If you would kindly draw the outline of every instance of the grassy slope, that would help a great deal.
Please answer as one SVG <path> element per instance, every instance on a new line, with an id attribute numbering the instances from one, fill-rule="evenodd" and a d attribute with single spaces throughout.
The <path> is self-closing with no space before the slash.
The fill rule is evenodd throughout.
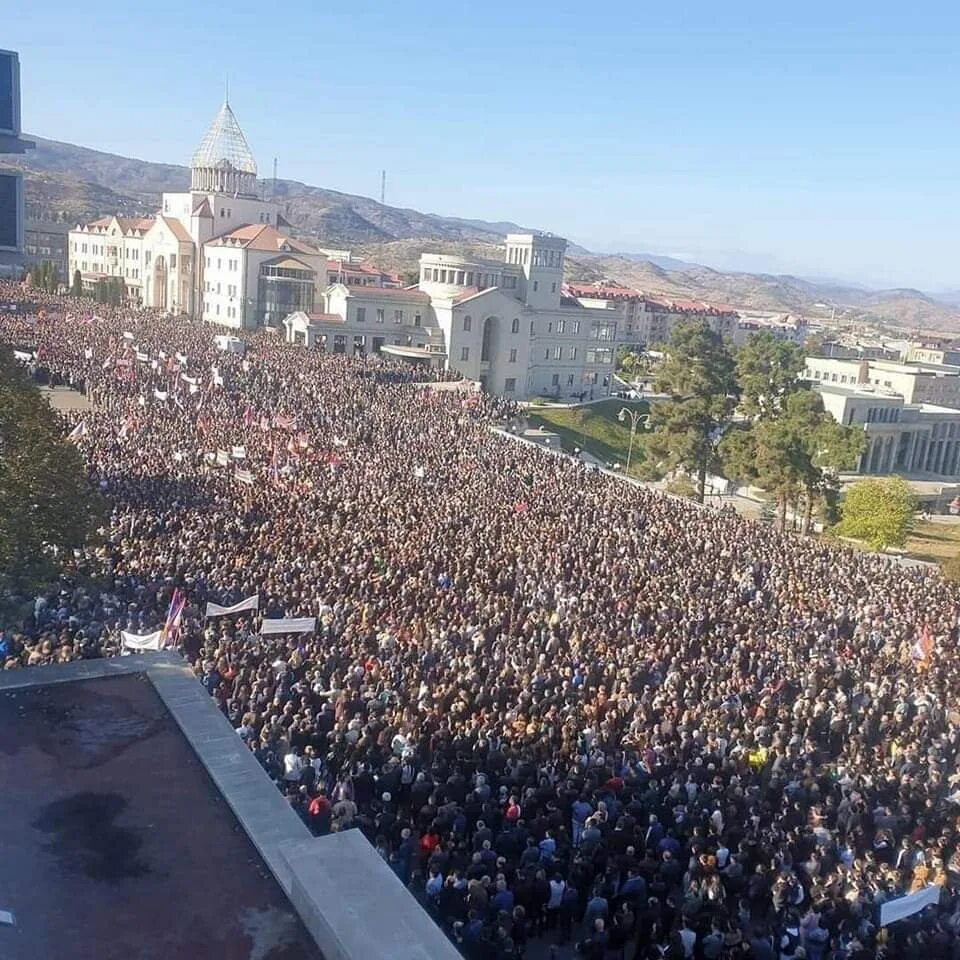
<path id="1" fill-rule="evenodd" d="M 925 561 L 940 562 L 960 553 L 960 523 L 939 523 L 918 521 L 914 526 L 908 538 L 905 549 L 909 555 Z"/>
<path id="2" fill-rule="evenodd" d="M 574 408 L 529 408 L 528 419 L 532 427 L 541 426 L 558 434 L 564 449 L 571 452 L 577 446 L 604 462 L 626 464 L 630 438 L 630 423 L 622 424 L 617 420 L 618 411 L 624 406 L 646 412 L 648 406 L 645 401 L 633 402 L 616 399 L 611 399 Z M 635 469 L 644 459 L 642 434 L 642 425 L 638 425 L 638 432 L 634 443 L 630 474 L 636 473 Z"/>

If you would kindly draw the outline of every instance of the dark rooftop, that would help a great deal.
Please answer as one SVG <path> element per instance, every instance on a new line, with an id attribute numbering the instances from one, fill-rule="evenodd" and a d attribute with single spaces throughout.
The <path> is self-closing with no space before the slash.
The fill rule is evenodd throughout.
<path id="1" fill-rule="evenodd" d="M 321 960 L 320 951 L 146 676 L 133 674 L 0 691 L 0 778 L 4 801 L 0 825 L 0 910 L 14 912 L 15 926 L 0 926 L 0 958 L 15 960 L 40 957 L 157 960 L 175 957 L 184 960 Z"/>

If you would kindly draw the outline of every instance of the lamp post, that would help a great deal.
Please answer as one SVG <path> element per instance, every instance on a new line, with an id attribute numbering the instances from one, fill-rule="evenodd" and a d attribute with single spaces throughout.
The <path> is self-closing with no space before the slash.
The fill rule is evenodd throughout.
<path id="1" fill-rule="evenodd" d="M 630 437 L 625 472 L 629 473 L 630 465 L 632 457 L 632 449 L 638 425 L 641 422 L 646 424 L 649 419 L 649 414 L 644 413 L 624 407 L 619 410 L 618 419 L 621 423 L 625 423 L 629 417 L 631 424 Z"/>

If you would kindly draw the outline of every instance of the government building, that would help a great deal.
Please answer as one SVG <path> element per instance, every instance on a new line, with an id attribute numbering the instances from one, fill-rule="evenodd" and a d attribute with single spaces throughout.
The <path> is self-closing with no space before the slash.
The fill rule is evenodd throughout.
<path id="1" fill-rule="evenodd" d="M 420 258 L 418 283 L 405 289 L 395 277 L 353 260 L 348 251 L 325 249 L 293 237 L 279 205 L 259 197 L 255 158 L 228 102 L 224 102 L 192 158 L 190 190 L 162 194 L 160 210 L 151 218 L 105 217 L 68 231 L 69 280 L 79 271 L 82 287 L 92 293 L 100 283 L 122 279 L 127 301 L 235 329 L 268 328 L 305 347 L 341 354 L 382 354 L 459 373 L 491 392 L 515 398 L 597 399 L 611 392 L 618 344 L 641 348 L 665 342 L 678 320 L 703 316 L 717 332 L 732 339 L 737 330 L 737 313 L 700 303 L 663 301 L 623 288 L 564 283 L 566 240 L 552 235 L 532 233 L 507 235 L 503 260 L 429 253 Z"/>

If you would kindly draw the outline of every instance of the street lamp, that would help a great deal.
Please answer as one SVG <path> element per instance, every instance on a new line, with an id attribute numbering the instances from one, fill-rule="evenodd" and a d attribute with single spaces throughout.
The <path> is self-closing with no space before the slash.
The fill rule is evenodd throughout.
<path id="1" fill-rule="evenodd" d="M 629 417 L 631 424 L 630 437 L 625 472 L 629 472 L 632 455 L 632 449 L 638 424 L 642 422 L 646 425 L 650 415 L 624 407 L 619 410 L 618 419 L 621 423 L 625 423 Z"/>

